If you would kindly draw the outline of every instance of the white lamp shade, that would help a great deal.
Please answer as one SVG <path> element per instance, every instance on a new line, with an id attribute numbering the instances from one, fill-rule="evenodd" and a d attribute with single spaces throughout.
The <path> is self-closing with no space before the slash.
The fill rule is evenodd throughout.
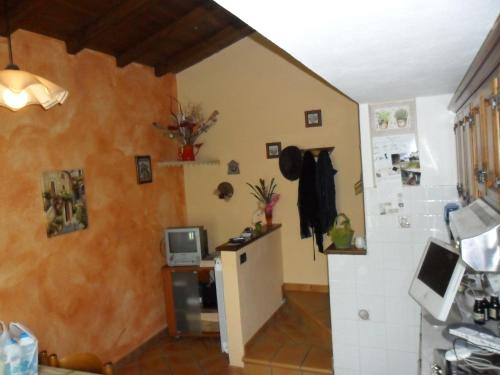
<path id="1" fill-rule="evenodd" d="M 5 69 L 0 71 L 0 105 L 16 111 L 27 105 L 36 104 L 41 105 L 44 109 L 48 109 L 57 104 L 62 104 L 66 99 L 68 95 L 68 91 L 43 78 L 24 71 L 11 69 Z"/>

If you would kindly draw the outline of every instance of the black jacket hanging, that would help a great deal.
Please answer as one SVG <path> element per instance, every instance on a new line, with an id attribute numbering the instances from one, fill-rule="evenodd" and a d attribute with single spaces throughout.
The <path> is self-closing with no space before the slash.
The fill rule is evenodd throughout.
<path id="1" fill-rule="evenodd" d="M 322 150 L 319 154 L 316 169 L 316 175 L 318 194 L 319 222 L 322 234 L 326 234 L 332 227 L 337 214 L 335 199 L 336 194 L 335 189 L 334 177 L 337 172 L 333 167 L 328 151 Z"/>
<path id="2" fill-rule="evenodd" d="M 313 155 L 310 151 L 306 151 L 303 157 L 301 173 L 299 181 L 298 194 L 298 204 L 300 223 L 301 238 L 306 238 L 311 237 L 311 229 L 313 230 L 316 237 L 316 241 L 319 251 L 323 253 L 323 247 L 319 216 L 318 191 L 317 186 L 316 167 L 316 163 Z"/>

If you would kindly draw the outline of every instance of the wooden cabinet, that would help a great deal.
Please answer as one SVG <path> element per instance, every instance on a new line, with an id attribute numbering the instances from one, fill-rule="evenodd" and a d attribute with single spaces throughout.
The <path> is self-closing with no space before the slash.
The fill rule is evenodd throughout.
<path id="1" fill-rule="evenodd" d="M 459 86 L 450 104 L 450 109 L 457 113 L 454 126 L 457 155 L 457 190 L 462 201 L 466 204 L 477 198 L 483 198 L 496 208 L 500 209 L 500 95 L 499 87 L 500 81 L 500 26 L 498 20 L 495 26 L 488 36 Z"/>
<path id="2" fill-rule="evenodd" d="M 193 335 L 219 335 L 219 327 L 217 319 L 217 304 L 215 286 L 214 271 L 214 267 L 172 267 L 164 266 L 162 269 L 162 274 L 164 285 L 164 291 L 168 332 L 170 336 Z"/>

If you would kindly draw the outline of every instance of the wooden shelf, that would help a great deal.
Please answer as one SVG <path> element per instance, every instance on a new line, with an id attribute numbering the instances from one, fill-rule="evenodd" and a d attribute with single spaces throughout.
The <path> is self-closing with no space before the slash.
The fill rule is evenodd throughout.
<path id="1" fill-rule="evenodd" d="M 173 167 L 195 165 L 219 165 L 221 161 L 217 160 L 205 160 L 201 159 L 203 160 L 187 161 L 180 161 L 176 160 L 168 161 L 160 161 L 158 162 L 158 166 L 163 167 Z"/>
<path id="2" fill-rule="evenodd" d="M 366 249 L 351 248 L 337 249 L 333 243 L 325 249 L 325 254 L 346 255 L 364 255 L 368 254 Z"/>

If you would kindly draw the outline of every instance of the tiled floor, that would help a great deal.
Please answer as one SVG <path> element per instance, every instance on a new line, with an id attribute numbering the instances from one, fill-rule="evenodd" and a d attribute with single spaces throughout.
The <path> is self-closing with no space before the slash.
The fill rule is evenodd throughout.
<path id="1" fill-rule="evenodd" d="M 328 294 L 324 293 L 298 292 L 287 292 L 287 303 L 278 312 L 249 343 L 246 347 L 245 361 L 245 375 L 287 375 L 332 374 L 332 357 L 331 334 L 329 319 L 329 313 Z"/>
<path id="2" fill-rule="evenodd" d="M 332 374 L 332 353 L 328 295 L 320 293 L 287 292 L 287 302 L 252 340 L 246 347 L 245 370 L 229 366 L 227 355 L 220 352 L 219 338 L 190 338 L 184 337 L 179 339 L 163 336 L 157 338 L 122 361 L 115 365 L 115 374 L 120 375 L 306 375 Z"/>
<path id="3" fill-rule="evenodd" d="M 231 368 L 228 363 L 228 356 L 220 352 L 220 343 L 218 338 L 184 338 L 177 339 L 169 337 L 161 337 L 145 347 L 125 360 L 115 365 L 114 372 L 118 375 L 243 375 L 242 369 L 236 368 Z"/>

